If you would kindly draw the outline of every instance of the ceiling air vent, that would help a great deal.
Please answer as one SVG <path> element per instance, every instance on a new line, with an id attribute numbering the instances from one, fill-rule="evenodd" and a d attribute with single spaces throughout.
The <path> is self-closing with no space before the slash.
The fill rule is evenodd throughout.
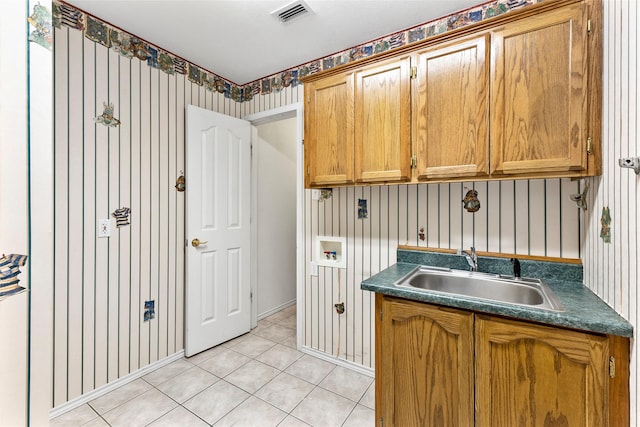
<path id="1" fill-rule="evenodd" d="M 302 0 L 298 0 L 291 3 L 281 8 L 271 12 L 271 15 L 278 19 L 283 23 L 288 22 L 294 19 L 311 11 L 308 5 Z"/>

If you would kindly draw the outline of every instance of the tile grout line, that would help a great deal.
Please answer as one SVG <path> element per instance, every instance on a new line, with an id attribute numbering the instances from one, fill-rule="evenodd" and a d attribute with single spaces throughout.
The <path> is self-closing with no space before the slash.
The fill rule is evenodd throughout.
<path id="1" fill-rule="evenodd" d="M 296 318 L 294 314 L 282 310 L 260 320 L 257 328 L 241 336 L 205 351 L 205 353 L 215 349 L 232 352 L 247 358 L 247 361 L 234 368 L 223 376 L 218 375 L 201 366 L 218 355 L 214 351 L 209 357 L 192 361 L 185 357 L 149 373 L 140 378 L 149 388 L 108 410 L 101 414 L 88 401 L 87 405 L 97 416 L 86 423 L 96 422 L 96 418 L 100 418 L 107 426 L 112 426 L 106 420 L 105 415 L 130 401 L 139 397 L 152 390 L 156 391 L 176 404 L 174 408 L 160 414 L 145 425 L 152 425 L 171 413 L 180 408 L 207 425 L 215 425 L 248 401 L 252 397 L 274 409 L 284 414 L 284 418 L 274 425 L 279 425 L 291 418 L 303 423 L 308 423 L 292 414 L 306 401 L 312 393 L 319 389 L 346 401 L 353 405 L 339 425 L 345 425 L 359 405 L 368 410 L 374 410 L 362 402 L 371 390 L 375 379 L 370 380 L 356 400 L 346 396 L 336 390 L 331 390 L 331 384 L 322 385 L 336 370 L 339 366 L 299 351 L 294 347 L 283 343 L 290 340 L 290 333 L 279 339 L 277 332 L 271 337 L 262 336 L 261 333 L 275 325 L 295 332 L 295 328 L 291 328 L 286 324 L 290 317 Z M 218 417 L 213 424 L 209 424 L 203 417 L 184 405 L 221 381 L 240 390 L 247 395 Z M 283 373 L 307 384 L 310 388 L 289 410 L 285 410 L 256 395 Z M 186 399 L 181 403 L 173 397 L 160 389 L 162 385 L 195 368 L 197 368 L 217 378 L 214 382 Z M 253 392 L 249 391 L 227 379 L 231 375 L 253 361 L 264 365 L 275 371 L 275 374 Z M 286 371 L 304 358 L 320 361 L 332 365 L 328 371 L 314 382 Z M 258 359 L 266 353 L 275 349 L 279 351 L 294 350 L 298 355 L 292 360 L 279 367 Z M 252 338 L 257 338 L 271 342 L 269 347 L 252 355 L 248 355 L 233 348 Z M 160 377 L 161 382 L 155 384 L 149 381 L 149 376 L 180 361 L 187 362 L 189 366 L 166 378 Z M 276 354 L 272 363 L 282 359 Z M 251 353 L 249 345 L 245 351 Z M 276 315 L 275 320 L 268 320 Z M 262 329 L 260 324 L 265 325 Z"/>

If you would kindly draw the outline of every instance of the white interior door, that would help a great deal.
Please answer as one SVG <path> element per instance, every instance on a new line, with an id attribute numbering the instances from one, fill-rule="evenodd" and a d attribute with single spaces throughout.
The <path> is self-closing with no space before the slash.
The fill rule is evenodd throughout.
<path id="1" fill-rule="evenodd" d="M 250 218 L 251 128 L 249 122 L 188 105 L 186 112 L 186 221 L 186 233 L 187 239 L 186 260 L 185 355 L 190 356 L 249 331 L 251 318 L 250 275 Z"/>

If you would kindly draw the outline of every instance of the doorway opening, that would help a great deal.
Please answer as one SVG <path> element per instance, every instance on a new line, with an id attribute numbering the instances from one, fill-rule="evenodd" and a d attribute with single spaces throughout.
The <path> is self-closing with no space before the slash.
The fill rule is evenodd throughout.
<path id="1" fill-rule="evenodd" d="M 252 245 L 252 327 L 256 327 L 258 319 L 265 317 L 299 301 L 300 290 L 304 283 L 303 248 L 303 206 L 304 196 L 303 173 L 303 126 L 302 103 L 296 103 L 243 117 L 253 125 L 252 187 Z M 297 309 L 297 343 L 301 346 L 301 310 Z"/>

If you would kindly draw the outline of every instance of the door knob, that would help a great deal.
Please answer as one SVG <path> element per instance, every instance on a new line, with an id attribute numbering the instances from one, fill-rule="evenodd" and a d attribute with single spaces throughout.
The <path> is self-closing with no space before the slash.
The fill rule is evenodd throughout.
<path id="1" fill-rule="evenodd" d="M 197 248 L 198 247 L 201 245 L 207 244 L 209 242 L 205 241 L 201 241 L 197 238 L 194 238 L 191 243 L 193 247 Z"/>

